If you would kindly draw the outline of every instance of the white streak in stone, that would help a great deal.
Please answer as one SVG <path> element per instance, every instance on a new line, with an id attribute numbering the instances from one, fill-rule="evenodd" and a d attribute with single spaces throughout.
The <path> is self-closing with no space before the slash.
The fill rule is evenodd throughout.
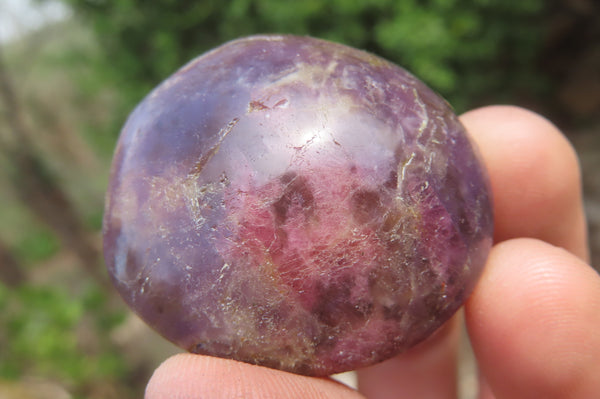
<path id="1" fill-rule="evenodd" d="M 219 277 L 217 279 L 217 283 L 220 283 L 223 278 L 224 278 L 225 274 L 225 272 L 229 269 L 230 265 L 228 263 L 224 263 L 219 273 L 220 273 Z"/>
<path id="2" fill-rule="evenodd" d="M 417 154 L 413 152 L 411 155 L 411 156 L 408 161 L 405 162 L 402 167 L 401 176 L 401 180 L 403 181 L 405 177 L 406 168 L 411 164 L 416 155 Z"/>
<path id="3" fill-rule="evenodd" d="M 429 117 L 426 106 L 425 105 L 420 98 L 420 97 L 416 88 L 413 88 L 413 92 L 416 104 L 417 103 L 418 104 L 422 111 L 422 120 L 421 124 L 419 128 L 419 135 L 421 135 L 425 130 L 427 126 L 429 121 Z"/>
<path id="4" fill-rule="evenodd" d="M 149 277 L 146 277 L 140 289 L 140 294 L 144 294 L 146 285 L 148 285 L 149 281 Z"/>
<path id="5" fill-rule="evenodd" d="M 401 171 L 399 174 L 397 181 L 398 193 L 399 193 L 397 198 L 401 200 L 402 200 L 402 192 L 403 192 L 402 188 L 404 181 L 407 167 L 410 165 L 416 156 L 416 152 L 412 152 L 410 157 L 401 167 Z"/>
<path id="6" fill-rule="evenodd" d="M 115 270 L 115 276 L 118 280 L 122 281 L 126 281 L 125 276 L 126 271 L 127 261 L 128 248 L 126 240 L 126 234 L 121 233 L 116 241 L 115 260 L 114 264 Z"/>

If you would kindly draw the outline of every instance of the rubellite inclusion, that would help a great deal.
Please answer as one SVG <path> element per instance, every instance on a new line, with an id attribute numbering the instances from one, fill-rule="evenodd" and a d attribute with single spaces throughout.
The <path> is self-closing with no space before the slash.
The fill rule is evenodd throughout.
<path id="1" fill-rule="evenodd" d="M 117 145 L 108 192 L 104 222 L 104 251 L 109 272 L 123 299 L 152 327 L 169 340 L 192 352 L 234 359 L 308 375 L 326 375 L 366 366 L 390 357 L 423 340 L 454 314 L 466 299 L 479 276 L 492 243 L 492 212 L 487 176 L 466 133 L 446 102 L 406 71 L 378 57 L 345 46 L 311 38 L 288 36 L 256 36 L 232 41 L 190 62 L 149 94 L 129 117 Z"/>

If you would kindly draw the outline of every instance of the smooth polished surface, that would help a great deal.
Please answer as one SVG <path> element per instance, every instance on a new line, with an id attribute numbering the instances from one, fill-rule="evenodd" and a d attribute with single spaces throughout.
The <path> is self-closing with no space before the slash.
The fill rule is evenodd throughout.
<path id="1" fill-rule="evenodd" d="M 388 358 L 423 340 L 452 315 L 470 295 L 492 244 L 492 212 L 487 178 L 470 141 L 449 106 L 426 86 L 404 70 L 370 54 L 317 39 L 289 36 L 257 36 L 230 42 L 190 62 L 151 93 L 132 114 L 124 128 L 115 155 L 104 220 L 105 256 L 110 274 L 123 298 L 146 322 L 171 341 L 192 352 L 225 357 L 309 375 L 324 375 L 359 368 Z"/>

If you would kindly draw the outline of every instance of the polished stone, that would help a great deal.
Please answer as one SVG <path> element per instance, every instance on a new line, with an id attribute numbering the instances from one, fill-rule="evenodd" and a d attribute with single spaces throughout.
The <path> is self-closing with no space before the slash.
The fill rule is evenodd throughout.
<path id="1" fill-rule="evenodd" d="M 224 357 L 309 375 L 325 375 L 363 367 L 386 359 L 423 340 L 453 315 L 469 295 L 480 274 L 492 242 L 492 213 L 488 179 L 473 144 L 447 103 L 408 72 L 373 55 L 344 46 L 310 38 L 289 36 L 257 36 L 230 42 L 190 62 L 150 93 L 131 115 L 122 132 L 114 158 L 104 221 L 104 248 L 108 269 L 121 296 L 146 322 L 166 338 L 192 352 Z"/>

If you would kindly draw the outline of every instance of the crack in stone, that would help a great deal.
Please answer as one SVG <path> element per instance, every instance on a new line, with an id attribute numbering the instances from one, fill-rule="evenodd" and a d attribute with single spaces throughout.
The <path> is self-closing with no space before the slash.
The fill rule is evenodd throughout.
<path id="1" fill-rule="evenodd" d="M 219 140 L 197 161 L 192 169 L 189 173 L 190 177 L 199 175 L 203 169 L 213 156 L 217 154 L 220 148 L 220 146 L 226 137 L 233 129 L 238 122 L 239 122 L 240 118 L 236 117 L 227 123 L 227 125 L 220 129 L 217 135 Z"/>

